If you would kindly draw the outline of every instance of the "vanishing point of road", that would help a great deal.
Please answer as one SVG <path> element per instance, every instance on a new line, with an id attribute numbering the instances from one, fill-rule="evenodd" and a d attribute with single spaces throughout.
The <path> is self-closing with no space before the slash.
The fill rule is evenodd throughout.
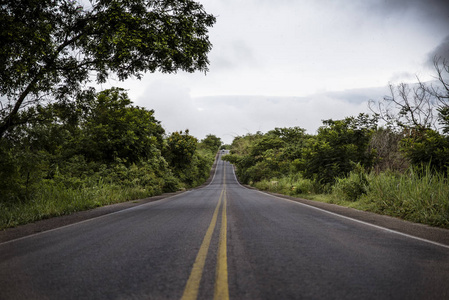
<path id="1" fill-rule="evenodd" d="M 231 164 L 218 159 L 215 174 L 210 184 L 204 187 L 81 222 L 1 243 L 0 248 L 0 299 L 411 299 L 449 299 L 449 246 L 366 223 L 307 205 L 273 196 L 243 187 L 237 182 Z"/>

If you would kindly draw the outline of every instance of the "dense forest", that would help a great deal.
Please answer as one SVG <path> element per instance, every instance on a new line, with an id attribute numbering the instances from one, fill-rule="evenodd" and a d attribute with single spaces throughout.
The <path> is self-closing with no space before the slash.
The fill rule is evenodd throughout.
<path id="1" fill-rule="evenodd" d="M 306 198 L 346 205 L 352 207 L 403 218 L 409 220 L 449 228 L 449 80 L 449 65 L 447 61 L 435 58 L 435 67 L 438 80 L 432 83 L 424 83 L 391 85 L 391 95 L 379 101 L 371 101 L 372 115 L 362 114 L 339 120 L 324 120 L 316 134 L 306 134 L 305 130 L 299 127 L 287 128 L 276 128 L 266 133 L 259 132 L 236 137 L 232 143 L 229 154 L 224 158 L 236 165 L 236 174 L 241 182 L 265 190 Z"/>

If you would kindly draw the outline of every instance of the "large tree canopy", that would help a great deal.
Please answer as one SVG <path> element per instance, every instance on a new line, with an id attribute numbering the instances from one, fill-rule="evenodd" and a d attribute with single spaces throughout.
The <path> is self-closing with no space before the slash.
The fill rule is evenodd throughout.
<path id="1" fill-rule="evenodd" d="M 171 73 L 180 70 L 191 72 L 197 70 L 207 72 L 208 62 L 207 54 L 211 49 L 211 44 L 208 38 L 208 30 L 215 22 L 214 16 L 206 13 L 202 5 L 192 0 L 92 0 L 84 6 L 74 0 L 0 0 L 0 125 L 0 137 L 10 128 L 26 121 L 34 112 L 33 108 L 49 101 L 63 101 L 69 99 L 82 90 L 84 84 L 96 77 L 98 83 L 105 82 L 110 74 L 116 74 L 119 80 L 124 80 L 132 76 L 140 79 L 143 73 L 157 71 Z M 19 114 L 25 108 L 31 113 Z"/>

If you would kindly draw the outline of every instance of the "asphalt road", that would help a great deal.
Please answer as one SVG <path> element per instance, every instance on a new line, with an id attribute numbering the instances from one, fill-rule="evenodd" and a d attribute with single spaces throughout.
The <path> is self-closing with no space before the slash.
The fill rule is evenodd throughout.
<path id="1" fill-rule="evenodd" d="M 66 226 L 6 242 L 0 244 L 0 299 L 229 299 L 449 299 L 449 246 L 413 237 L 299 203 L 276 197 L 240 186 L 236 180 L 231 165 L 219 160 L 213 181 L 206 187 Z"/>

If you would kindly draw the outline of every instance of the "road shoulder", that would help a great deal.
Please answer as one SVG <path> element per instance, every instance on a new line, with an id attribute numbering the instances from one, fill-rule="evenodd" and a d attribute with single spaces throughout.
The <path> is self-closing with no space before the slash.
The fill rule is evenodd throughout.
<path id="1" fill-rule="evenodd" d="M 264 191 L 263 193 L 269 194 L 281 198 L 301 203 L 306 205 L 311 206 L 350 218 L 377 226 L 383 227 L 392 230 L 402 233 L 449 246 L 449 229 L 434 227 L 428 225 L 406 221 L 401 219 L 388 216 L 341 206 L 337 205 L 299 198 Z M 246 186 L 248 188 L 254 189 L 253 188 Z"/>

